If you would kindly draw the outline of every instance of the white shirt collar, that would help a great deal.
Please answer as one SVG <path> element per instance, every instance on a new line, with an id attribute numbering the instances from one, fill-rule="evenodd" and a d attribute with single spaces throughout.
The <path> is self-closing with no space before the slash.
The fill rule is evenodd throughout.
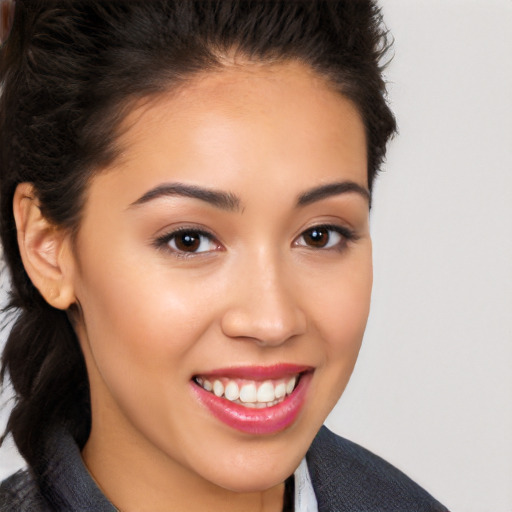
<path id="1" fill-rule="evenodd" d="M 305 458 L 304 457 L 294 474 L 295 482 L 295 492 L 294 507 L 295 512 L 318 512 L 318 506 L 311 479 Z"/>

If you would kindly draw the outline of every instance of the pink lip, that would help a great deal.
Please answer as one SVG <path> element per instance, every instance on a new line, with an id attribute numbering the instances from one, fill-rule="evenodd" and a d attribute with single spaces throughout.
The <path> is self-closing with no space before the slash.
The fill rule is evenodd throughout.
<path id="1" fill-rule="evenodd" d="M 274 367 L 254 367 L 232 368 L 208 373 L 208 376 L 228 376 L 234 378 L 257 379 L 275 379 L 301 373 L 299 381 L 294 391 L 280 403 L 271 407 L 260 409 L 252 409 L 230 401 L 225 398 L 217 396 L 191 381 L 192 388 L 201 403 L 206 406 L 215 417 L 230 427 L 242 432 L 255 435 L 273 434 L 285 429 L 291 425 L 297 417 L 304 404 L 308 387 L 311 380 L 312 372 L 310 367 L 290 365 L 278 365 Z"/>

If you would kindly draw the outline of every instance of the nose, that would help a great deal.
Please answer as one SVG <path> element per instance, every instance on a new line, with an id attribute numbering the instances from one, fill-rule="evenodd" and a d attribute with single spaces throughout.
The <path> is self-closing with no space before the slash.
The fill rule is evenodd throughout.
<path id="1" fill-rule="evenodd" d="M 237 279 L 232 281 L 233 291 L 229 305 L 224 312 L 221 322 L 221 327 L 224 334 L 230 338 L 251 339 L 263 346 L 279 346 L 291 338 L 303 334 L 306 330 L 306 314 L 300 306 L 300 297 L 293 285 L 294 276 L 276 261 L 270 261 L 266 258 L 261 258 L 253 265 L 246 266 L 237 273 Z"/>

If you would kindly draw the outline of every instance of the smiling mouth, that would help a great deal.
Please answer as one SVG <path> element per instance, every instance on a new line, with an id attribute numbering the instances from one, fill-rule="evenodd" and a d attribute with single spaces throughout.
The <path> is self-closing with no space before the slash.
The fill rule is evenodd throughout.
<path id="1" fill-rule="evenodd" d="M 206 374 L 196 374 L 191 381 L 193 391 L 199 402 L 218 420 L 231 428 L 250 435 L 273 435 L 290 427 L 297 419 L 307 399 L 308 391 L 315 369 L 310 366 L 283 363 L 270 366 L 245 366 L 214 370 Z"/>
<path id="2" fill-rule="evenodd" d="M 224 398 L 232 402 L 248 408 L 261 409 L 276 406 L 285 400 L 287 396 L 291 395 L 297 386 L 301 376 L 301 372 L 296 374 L 285 378 L 273 379 L 268 379 L 261 381 L 237 378 L 198 376 L 194 377 L 194 382 L 206 391 L 220 398 Z"/>

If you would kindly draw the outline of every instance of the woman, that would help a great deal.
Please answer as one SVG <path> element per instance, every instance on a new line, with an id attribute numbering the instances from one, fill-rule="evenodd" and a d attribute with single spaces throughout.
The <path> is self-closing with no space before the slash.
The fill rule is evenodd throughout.
<path id="1" fill-rule="evenodd" d="M 372 183 L 396 124 L 385 102 L 380 60 L 387 45 L 378 9 L 371 1 L 219 1 L 89 2 L 17 2 L 12 32 L 2 51 L 1 166 L 2 243 L 13 280 L 12 306 L 20 311 L 3 353 L 3 369 L 13 383 L 17 400 L 7 427 L 30 468 L 3 482 L 0 498 L 4 510 L 268 510 L 447 510 L 403 474 L 371 453 L 329 432 L 321 425 L 343 392 L 355 363 L 368 315 L 372 278 L 371 249 L 368 222 Z"/>

